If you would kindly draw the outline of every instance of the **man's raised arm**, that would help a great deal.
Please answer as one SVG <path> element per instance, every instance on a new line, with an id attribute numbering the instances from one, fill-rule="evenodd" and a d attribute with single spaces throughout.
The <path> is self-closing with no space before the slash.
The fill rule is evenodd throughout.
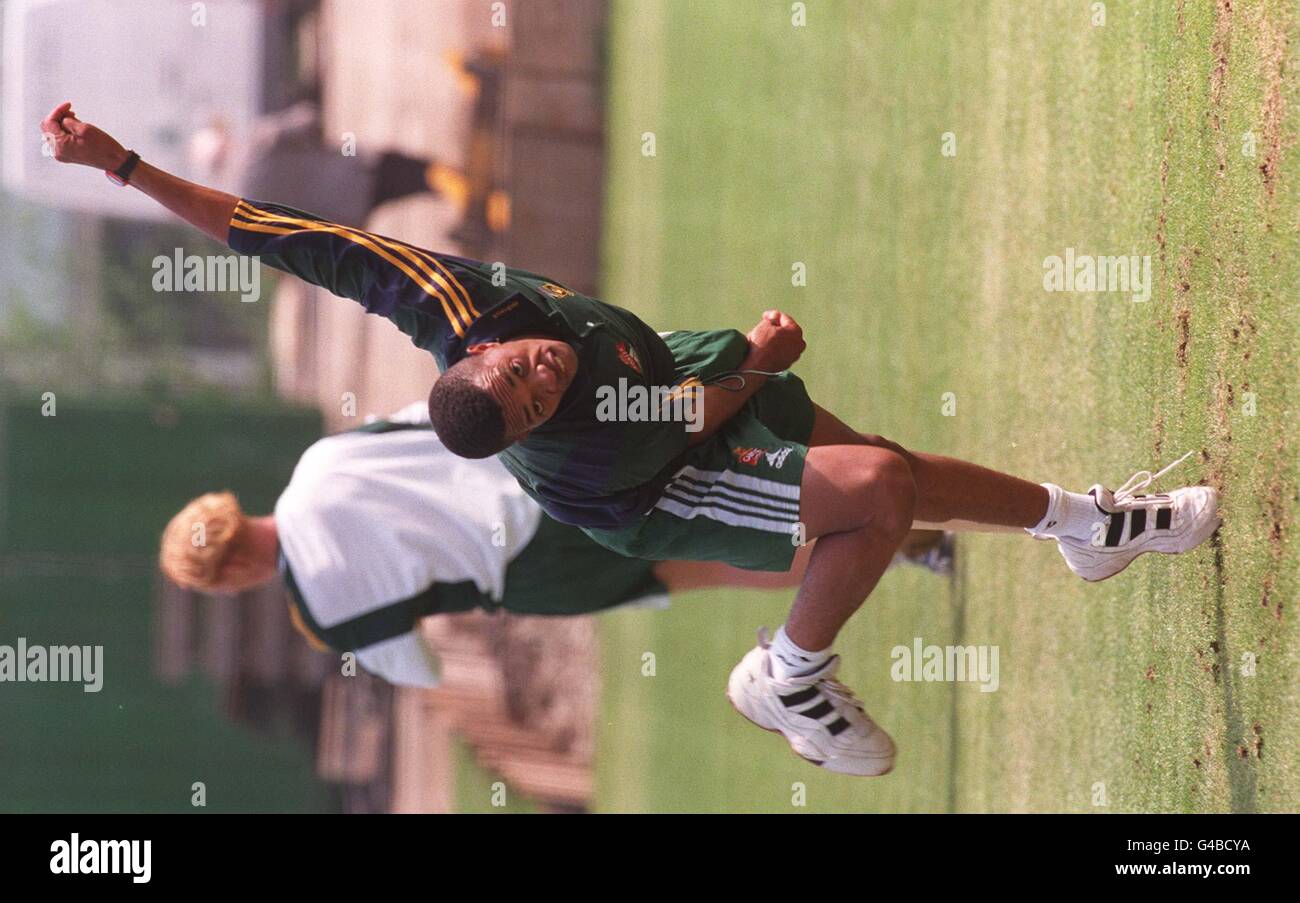
<path id="1" fill-rule="evenodd" d="M 139 160 L 127 182 L 208 235 L 243 253 L 363 305 L 367 311 L 389 317 L 421 347 L 432 350 L 442 363 L 448 344 L 462 337 L 480 313 L 465 285 L 480 280 L 477 273 L 455 260 L 355 228 L 329 222 L 292 208 L 250 201 L 181 179 Z M 67 102 L 56 107 L 40 125 L 56 160 L 114 172 L 126 162 L 130 152 L 103 130 L 79 120 Z"/>

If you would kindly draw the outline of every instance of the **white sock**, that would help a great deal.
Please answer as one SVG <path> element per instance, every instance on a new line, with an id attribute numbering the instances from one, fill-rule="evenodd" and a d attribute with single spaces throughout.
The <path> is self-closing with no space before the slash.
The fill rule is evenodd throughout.
<path id="1" fill-rule="evenodd" d="M 1033 527 L 1027 528 L 1028 532 L 1051 536 L 1087 540 L 1091 538 L 1097 524 L 1106 520 L 1107 516 L 1097 506 L 1091 495 L 1069 492 L 1054 484 L 1042 483 L 1049 493 L 1049 502 L 1047 512 L 1039 523 Z"/>
<path id="2" fill-rule="evenodd" d="M 801 648 L 791 640 L 782 625 L 773 638 L 769 650 L 774 675 L 779 679 L 785 679 L 815 670 L 827 661 L 832 655 L 831 650 L 809 651 Z"/>

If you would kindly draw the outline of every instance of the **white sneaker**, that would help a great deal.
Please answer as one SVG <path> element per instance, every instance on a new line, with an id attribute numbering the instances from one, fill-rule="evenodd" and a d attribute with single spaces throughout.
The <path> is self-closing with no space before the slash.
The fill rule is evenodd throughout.
<path id="1" fill-rule="evenodd" d="M 889 735 L 872 721 L 849 688 L 833 678 L 841 661 L 837 654 L 813 672 L 786 679 L 777 679 L 772 670 L 767 629 L 761 628 L 758 635 L 759 644 L 747 653 L 731 673 L 726 694 L 734 708 L 757 726 L 784 735 L 796 754 L 814 764 L 834 772 L 862 776 L 876 776 L 888 773 L 893 767 L 896 749 Z"/>
<path id="2" fill-rule="evenodd" d="M 1187 458 L 1185 456 L 1152 476 L 1148 470 L 1137 473 L 1114 493 L 1099 485 L 1094 485 L 1089 491 L 1098 509 L 1098 522 L 1089 541 L 1058 537 L 1058 548 L 1072 571 L 1087 581 L 1096 582 L 1118 574 L 1140 555 L 1149 552 L 1176 554 L 1194 549 L 1213 534 L 1221 522 L 1217 512 L 1218 497 L 1216 489 L 1201 486 L 1185 487 L 1166 494 L 1142 495 L 1137 493 Z"/>

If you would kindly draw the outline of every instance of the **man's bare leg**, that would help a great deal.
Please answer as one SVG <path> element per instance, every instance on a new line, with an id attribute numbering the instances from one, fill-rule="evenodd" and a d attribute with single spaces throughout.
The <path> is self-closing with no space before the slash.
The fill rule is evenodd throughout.
<path id="1" fill-rule="evenodd" d="M 1021 530 L 1039 523 L 1048 508 L 1048 492 L 1043 486 L 970 463 L 946 457 L 913 452 L 881 438 L 858 433 L 818 406 L 801 491 L 801 512 L 808 537 L 819 539 L 784 631 L 799 648 L 815 652 L 827 649 L 847 620 L 875 586 L 915 521 L 936 524 L 960 520 Z"/>
<path id="2" fill-rule="evenodd" d="M 810 445 L 866 445 L 891 450 L 906 460 L 916 482 L 917 494 L 915 519 L 919 525 L 956 529 L 973 527 L 998 528 L 1016 532 L 1039 523 L 1048 508 L 1048 491 L 1041 485 L 955 458 L 910 451 L 880 436 L 859 433 L 819 406 L 815 406 L 816 413 Z"/>
<path id="3" fill-rule="evenodd" d="M 660 561 L 654 565 L 654 575 L 672 593 L 711 588 L 787 589 L 799 586 L 806 571 L 815 543 L 807 543 L 796 550 L 791 568 L 785 572 L 757 571 L 739 568 L 717 561 Z M 942 540 L 945 534 L 940 530 L 914 530 L 908 534 L 899 551 L 910 559 L 919 557 Z"/>
<path id="4" fill-rule="evenodd" d="M 797 550 L 790 570 L 783 572 L 757 571 L 739 568 L 715 561 L 661 561 L 656 563 L 653 570 L 655 577 L 667 587 L 670 593 L 709 588 L 787 589 L 798 586 L 803 578 L 814 544 L 807 544 Z"/>
<path id="5" fill-rule="evenodd" d="M 828 651 L 840 629 L 875 586 L 910 531 L 916 502 L 916 485 L 905 459 L 890 449 L 859 445 L 825 445 L 809 448 L 804 464 L 800 492 L 800 514 L 806 538 L 817 540 L 788 619 L 769 644 L 764 638 L 733 668 L 727 682 L 727 697 L 741 714 L 762 728 L 781 732 L 798 755 L 833 771 L 864 776 L 885 774 L 892 768 L 896 749 L 888 735 L 875 724 L 845 686 L 834 679 L 839 660 Z"/>
<path id="6" fill-rule="evenodd" d="M 801 489 L 801 518 L 808 538 L 817 540 L 809 564 L 784 629 L 790 640 L 801 649 L 816 652 L 829 648 L 842 626 L 872 591 L 911 529 L 916 503 L 916 485 L 906 461 L 891 450 L 862 445 L 824 445 L 808 449 Z"/>
<path id="7" fill-rule="evenodd" d="M 800 488 L 800 514 L 806 538 L 817 540 L 786 623 L 768 643 L 764 638 L 739 661 L 728 679 L 727 696 L 740 713 L 759 726 L 782 733 L 797 754 L 831 771 L 866 776 L 884 774 L 894 765 L 895 746 L 845 686 L 835 679 L 839 661 L 830 648 L 842 627 L 870 593 L 915 523 L 947 524 L 960 521 L 1029 531 L 1054 538 L 1069 567 L 1085 579 L 1097 580 L 1112 576 L 1145 551 L 1177 553 L 1196 547 L 1219 525 L 1214 490 L 1191 486 L 1168 495 L 1141 497 L 1138 504 L 1156 508 L 1155 529 L 1146 530 L 1134 507 L 1110 510 L 1103 505 L 1124 505 L 1134 500 L 1099 488 L 1086 495 L 1068 492 L 1055 484 L 1039 485 L 956 459 L 910 451 L 877 436 L 860 435 L 818 407 Z M 1106 546 L 1095 546 L 1098 525 L 1106 525 Z M 1161 476 L 1146 474 L 1146 484 Z"/>

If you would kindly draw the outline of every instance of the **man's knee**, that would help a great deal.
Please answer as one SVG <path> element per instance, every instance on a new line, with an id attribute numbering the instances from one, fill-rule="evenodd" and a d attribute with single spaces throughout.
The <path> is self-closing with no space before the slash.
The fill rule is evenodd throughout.
<path id="1" fill-rule="evenodd" d="M 891 534 L 904 535 L 911 529 L 916 502 L 917 490 L 910 466 L 903 456 L 887 448 L 872 448 L 864 459 L 861 476 L 867 496 L 867 508 L 873 525 Z"/>
<path id="2" fill-rule="evenodd" d="M 861 433 L 860 435 L 865 445 L 888 450 L 906 459 L 910 458 L 910 453 L 902 446 L 879 435 Z"/>
<path id="3" fill-rule="evenodd" d="M 869 447 L 864 445 L 812 447 L 807 460 L 802 487 L 801 510 L 810 538 L 866 528 L 883 529 L 900 537 L 910 531 L 917 492 L 910 466 L 905 458 L 888 449 Z"/>

